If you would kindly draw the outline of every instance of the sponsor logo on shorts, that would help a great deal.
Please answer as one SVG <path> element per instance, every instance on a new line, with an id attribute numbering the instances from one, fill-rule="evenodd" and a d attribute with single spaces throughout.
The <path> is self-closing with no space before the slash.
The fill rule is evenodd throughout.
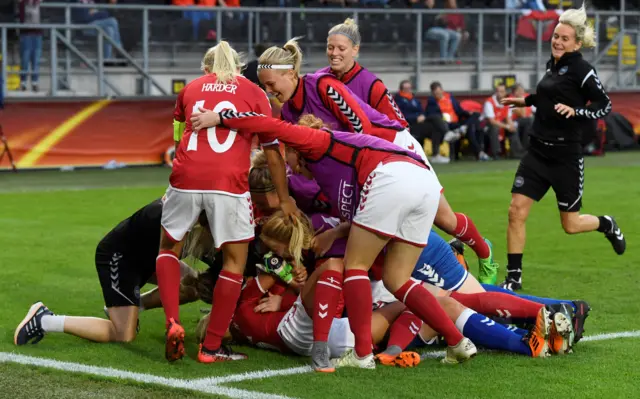
<path id="1" fill-rule="evenodd" d="M 521 176 L 517 176 L 514 181 L 514 187 L 519 188 L 523 186 L 524 184 L 524 178 Z"/>

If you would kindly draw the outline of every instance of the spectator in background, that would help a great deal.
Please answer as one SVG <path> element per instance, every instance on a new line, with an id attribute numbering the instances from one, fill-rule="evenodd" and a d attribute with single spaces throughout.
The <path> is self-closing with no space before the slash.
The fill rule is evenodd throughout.
<path id="1" fill-rule="evenodd" d="M 450 158 L 440 155 L 439 150 L 443 141 L 450 143 L 460 138 L 459 134 L 448 131 L 446 124 L 440 116 L 426 116 L 421 103 L 413 94 L 411 82 L 407 80 L 403 80 L 400 84 L 399 91 L 393 98 L 409 124 L 411 134 L 415 137 L 418 142 L 423 143 L 427 137 L 432 141 L 433 156 L 429 158 L 432 163 L 446 163 L 450 162 Z"/>
<path id="2" fill-rule="evenodd" d="M 529 135 L 533 125 L 533 119 L 536 109 L 535 105 L 530 107 L 514 108 L 512 110 L 512 120 L 514 121 L 520 141 L 524 150 L 528 149 L 529 141 Z M 524 89 L 524 87 L 520 84 L 516 84 L 512 89 L 511 97 L 518 98 L 524 98 L 529 95 Z"/>
<path id="3" fill-rule="evenodd" d="M 471 113 L 463 109 L 455 98 L 450 94 L 444 91 L 440 82 L 435 81 L 430 84 L 431 95 L 427 100 L 425 113 L 428 117 L 435 116 L 447 124 L 447 129 L 459 135 L 466 135 L 471 148 L 478 160 L 484 161 L 492 159 L 483 151 L 484 143 L 484 133 L 480 126 L 480 115 L 476 113 Z"/>
<path id="4" fill-rule="evenodd" d="M 507 137 L 509 139 L 510 149 L 510 155 L 517 158 L 522 156 L 524 150 L 519 139 L 517 128 L 512 119 L 512 108 L 504 105 L 500 104 L 500 100 L 506 97 L 506 87 L 503 83 L 496 86 L 495 93 L 486 99 L 483 108 L 483 119 L 487 121 L 487 131 L 489 138 L 492 155 L 496 159 L 500 157 L 502 152 L 502 144 Z"/>
<path id="5" fill-rule="evenodd" d="M 192 25 L 192 38 L 194 41 L 198 41 L 199 31 L 199 26 L 201 21 L 209 21 L 214 19 L 215 13 L 211 11 L 199 11 L 190 10 L 186 11 L 183 11 L 183 18 L 191 21 Z M 216 0 L 198 0 L 197 2 L 194 0 L 171 0 L 172 5 L 183 7 L 193 6 L 208 7 L 216 7 Z M 207 39 L 212 40 L 216 39 L 215 31 L 212 31 L 207 34 Z"/>
<path id="6" fill-rule="evenodd" d="M 110 37 L 118 46 L 122 46 L 119 23 L 117 19 L 111 16 L 108 12 L 92 8 L 72 8 L 72 19 L 74 23 L 95 25 L 100 27 L 105 31 L 106 35 Z M 104 40 L 103 55 L 105 60 L 113 60 L 112 53 L 112 45 L 108 40 Z M 75 3 L 82 4 L 95 4 L 94 0 L 74 0 Z M 93 29 L 90 29 L 83 32 L 85 35 L 92 36 L 96 36 L 97 32 Z M 110 0 L 110 3 L 115 3 L 117 0 Z"/>
<path id="7" fill-rule="evenodd" d="M 547 11 L 543 0 L 505 0 L 505 9 L 519 9 L 541 11 Z"/>
<path id="8" fill-rule="evenodd" d="M 426 40 L 437 41 L 439 42 L 441 62 L 447 63 L 454 62 L 454 58 L 456 54 L 463 34 L 447 27 L 447 22 L 442 15 L 438 15 L 434 19 L 433 15 L 424 15 L 425 38 Z M 435 5 L 435 0 L 425 0 L 425 7 L 429 9 L 433 9 Z"/>
<path id="9" fill-rule="evenodd" d="M 264 89 L 259 80 L 257 74 L 258 59 L 267 48 L 264 44 L 259 43 L 254 46 L 254 51 L 255 59 L 248 63 L 245 68 L 243 72 L 243 76 L 244 76 L 249 80 Z"/>
<path id="10" fill-rule="evenodd" d="M 42 52 L 42 30 L 38 29 L 26 28 L 20 30 L 20 59 L 21 69 L 20 76 L 21 84 L 20 86 L 22 91 L 26 91 L 28 86 L 29 69 L 31 71 L 31 87 L 34 92 L 38 92 L 39 68 L 40 60 Z M 27 24 L 41 24 L 40 13 L 40 6 L 41 0 L 19 0 L 18 7 L 20 23 Z"/>

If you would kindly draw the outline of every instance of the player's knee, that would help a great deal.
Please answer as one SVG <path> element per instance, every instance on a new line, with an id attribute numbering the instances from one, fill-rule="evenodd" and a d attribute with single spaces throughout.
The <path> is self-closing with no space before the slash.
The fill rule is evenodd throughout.
<path id="1" fill-rule="evenodd" d="M 383 277 L 383 283 L 385 287 L 389 292 L 394 293 L 400 289 L 404 284 L 407 281 L 402 281 L 396 275 L 389 273 L 385 273 Z"/>
<path id="2" fill-rule="evenodd" d="M 566 234 L 576 234 L 580 232 L 579 225 L 578 221 L 573 219 L 573 218 L 562 219 L 562 226 Z"/>
<path id="3" fill-rule="evenodd" d="M 133 328 L 128 328 L 123 330 L 117 331 L 116 332 L 116 341 L 118 342 L 125 343 L 129 343 L 134 341 L 137 335 L 137 332 L 135 327 Z"/>
<path id="4" fill-rule="evenodd" d="M 512 201 L 509 207 L 508 215 L 510 223 L 523 223 L 527 220 L 528 209 L 524 205 L 520 204 L 516 201 Z"/>

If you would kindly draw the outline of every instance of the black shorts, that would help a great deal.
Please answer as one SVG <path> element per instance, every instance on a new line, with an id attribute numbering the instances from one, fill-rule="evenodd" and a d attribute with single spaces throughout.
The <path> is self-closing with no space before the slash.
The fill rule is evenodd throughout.
<path id="1" fill-rule="evenodd" d="M 533 151 L 529 151 L 521 161 L 515 176 L 511 192 L 523 195 L 537 201 L 542 199 L 550 187 L 555 193 L 559 210 L 563 212 L 578 212 L 582 206 L 582 198 L 584 183 L 584 161 L 582 157 L 570 157 L 562 159 L 547 158 Z"/>
<path id="2" fill-rule="evenodd" d="M 149 279 L 153 275 L 153 271 L 149 270 L 140 270 L 138 261 L 121 252 L 112 250 L 107 250 L 102 245 L 98 245 L 95 258 L 96 267 L 103 294 L 105 304 L 107 308 L 119 306 L 134 306 L 138 307 L 140 304 L 140 289 Z"/>

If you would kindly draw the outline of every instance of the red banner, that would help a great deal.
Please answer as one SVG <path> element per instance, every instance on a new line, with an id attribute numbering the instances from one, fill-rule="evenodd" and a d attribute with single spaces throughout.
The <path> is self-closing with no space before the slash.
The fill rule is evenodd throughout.
<path id="1" fill-rule="evenodd" d="M 0 122 L 18 168 L 38 168 L 72 166 L 101 166 L 113 161 L 125 164 L 161 164 L 166 151 L 172 144 L 172 114 L 174 102 L 169 100 L 149 101 L 116 101 L 102 100 L 95 102 L 24 102 L 8 104 L 0 114 Z M 5 168 L 10 167 L 6 156 L 0 167 Z"/>
<path id="2" fill-rule="evenodd" d="M 18 168 L 46 168 L 72 166 L 102 166 L 108 164 L 162 164 L 168 148 L 172 147 L 172 111 L 175 104 L 173 100 L 114 100 L 59 102 L 23 102 L 6 104 L 6 108 L 0 112 L 0 123 Z M 612 93 L 613 111 L 623 114 L 633 125 L 636 133 L 640 133 L 640 109 L 635 101 L 640 102 L 640 93 Z M 467 100 L 484 102 L 488 95 L 455 95 L 459 101 Z M 6 155 L 0 163 L 0 170 L 11 167 Z M 0 154 L 4 148 L 0 141 Z"/>

